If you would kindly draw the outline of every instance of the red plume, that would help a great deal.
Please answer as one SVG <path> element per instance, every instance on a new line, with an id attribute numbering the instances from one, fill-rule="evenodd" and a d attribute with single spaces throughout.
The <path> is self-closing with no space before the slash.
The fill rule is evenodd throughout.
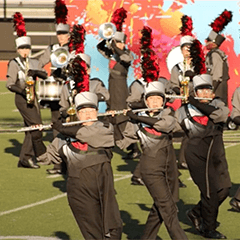
<path id="1" fill-rule="evenodd" d="M 152 34 L 152 30 L 150 27 L 144 26 L 142 30 L 141 29 L 142 36 L 140 40 L 141 48 L 140 46 L 142 56 L 141 57 L 142 76 L 144 80 L 144 81 L 148 82 L 157 81 L 158 79 L 160 70 L 158 62 L 158 58 L 156 54 L 153 50 L 152 47 L 154 46 L 152 45 L 153 39 Z"/>
<path id="2" fill-rule="evenodd" d="M 188 36 L 193 36 L 192 32 L 193 28 L 193 23 L 191 17 L 187 16 L 188 15 L 183 15 L 181 19 L 182 25 L 181 29 L 180 27 L 181 35 L 183 36 L 190 35 Z"/>
<path id="3" fill-rule="evenodd" d="M 113 15 L 112 16 L 111 21 L 114 25 L 115 24 L 117 31 L 121 31 L 120 32 L 122 31 L 122 26 L 124 22 L 127 17 L 127 12 L 123 7 L 121 8 L 120 8 L 114 11 Z"/>
<path id="4" fill-rule="evenodd" d="M 81 59 L 81 57 L 80 56 L 76 56 L 74 60 L 73 60 L 71 64 L 72 66 L 71 74 L 73 77 L 75 82 L 75 86 L 77 90 L 78 93 L 86 91 L 89 91 L 89 76 L 87 72 L 87 65 L 85 61 Z"/>
<path id="5" fill-rule="evenodd" d="M 152 35 L 152 29 L 150 27 L 144 26 L 142 30 L 141 29 L 142 36 L 140 40 L 141 47 L 141 51 L 145 51 L 143 50 L 149 48 L 152 49 L 153 46 L 152 45 L 153 40 Z"/>
<path id="6" fill-rule="evenodd" d="M 232 21 L 232 12 L 225 9 L 220 16 L 215 19 L 210 25 L 215 32 L 218 33 L 222 31 L 228 23 Z"/>
<path id="7" fill-rule="evenodd" d="M 55 3 L 55 14 L 56 24 L 63 23 L 63 24 L 67 24 L 67 20 L 68 10 L 65 4 L 64 0 L 56 0 Z"/>
<path id="8" fill-rule="evenodd" d="M 205 57 L 204 54 L 201 42 L 199 40 L 195 39 L 192 44 L 190 48 L 190 55 L 192 59 L 192 65 L 194 69 L 194 73 L 198 75 L 198 74 L 202 74 L 206 73 Z"/>
<path id="9" fill-rule="evenodd" d="M 26 36 L 25 22 L 23 17 L 21 13 L 20 12 L 16 12 L 13 17 L 13 20 L 16 33 L 17 31 L 17 36 L 19 37 Z"/>
<path id="10" fill-rule="evenodd" d="M 84 53 L 84 47 L 85 35 L 86 31 L 85 28 L 81 25 L 75 24 L 73 27 L 71 34 L 70 43 L 69 45 L 70 51 L 75 50 L 75 54 L 82 53 Z"/>

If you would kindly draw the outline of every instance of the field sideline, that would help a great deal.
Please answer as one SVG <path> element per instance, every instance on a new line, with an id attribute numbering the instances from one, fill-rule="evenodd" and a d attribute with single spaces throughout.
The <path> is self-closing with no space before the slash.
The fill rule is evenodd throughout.
<path id="1" fill-rule="evenodd" d="M 53 167 L 51 166 L 43 166 L 39 169 L 29 169 L 17 168 L 18 157 L 23 139 L 24 134 L 15 132 L 18 128 L 22 127 L 22 119 L 14 104 L 14 94 L 8 92 L 5 86 L 5 82 L 0 82 L 0 97 L 1 105 L 0 112 L 0 144 L 1 148 L 0 157 L 0 167 L 1 171 L 0 182 L 0 239 L 49 240 L 61 239 L 70 240 L 79 240 L 83 239 L 68 205 L 66 195 L 66 176 L 61 175 L 51 176 L 46 173 L 46 169 Z M 139 239 L 142 234 L 149 211 L 152 204 L 152 200 L 148 192 L 144 186 L 134 186 L 130 184 L 131 173 L 134 169 L 138 160 L 122 160 L 122 156 L 126 153 L 115 148 L 112 162 L 117 198 L 123 222 L 123 232 L 122 239 Z M 239 172 L 240 166 L 239 156 L 240 154 L 240 131 L 224 131 L 225 146 L 231 178 L 233 184 L 229 196 L 220 208 L 218 221 L 221 223 L 218 229 L 231 240 L 240 239 L 240 233 L 237 231 L 240 224 L 240 213 L 234 212 L 229 205 L 229 201 L 236 191 L 240 182 Z M 180 170 L 182 174 L 180 178 L 187 186 L 187 188 L 181 188 L 178 203 L 180 224 L 185 231 L 189 239 L 203 239 L 192 227 L 185 215 L 186 210 L 192 207 L 199 199 L 199 191 L 190 178 L 188 170 Z M 50 109 L 41 109 L 44 124 L 50 122 Z M 164 225 L 158 233 L 159 239 L 165 240 L 170 239 Z M 44 138 L 44 144 L 49 144 L 52 138 L 51 132 L 43 132 Z M 175 143 L 176 155 L 178 154 L 180 143 Z"/>

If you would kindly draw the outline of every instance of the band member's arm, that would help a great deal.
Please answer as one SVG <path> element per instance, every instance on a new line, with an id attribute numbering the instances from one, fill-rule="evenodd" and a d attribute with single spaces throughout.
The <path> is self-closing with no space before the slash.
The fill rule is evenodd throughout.
<path id="1" fill-rule="evenodd" d="M 189 103 L 196 107 L 197 108 L 204 114 L 213 120 L 214 123 L 225 122 L 226 122 L 227 118 L 228 118 L 229 110 L 222 101 L 218 99 L 214 99 L 210 104 L 201 103 L 193 97 L 191 95 L 189 98 Z"/>
<path id="2" fill-rule="evenodd" d="M 232 109 L 231 114 L 230 116 L 233 121 L 238 125 L 238 119 L 240 115 L 240 87 L 238 87 L 234 92 L 232 98 Z M 237 122 L 234 121 L 235 117 L 236 119 Z"/>
<path id="3" fill-rule="evenodd" d="M 219 84 L 215 84 L 215 83 L 215 81 L 221 83 L 223 79 L 222 80 L 223 74 L 223 61 L 221 57 L 218 53 L 213 52 L 212 55 L 212 64 L 213 62 L 211 74 L 212 76 L 213 82 L 215 85 L 214 88 L 216 91 L 216 87 L 217 88 Z"/>
<path id="4" fill-rule="evenodd" d="M 51 50 L 51 46 L 48 46 L 46 50 L 44 52 L 39 58 L 39 68 L 41 69 L 47 64 L 50 62 Z"/>
<path id="5" fill-rule="evenodd" d="M 117 47 L 115 41 L 112 41 L 111 45 L 113 49 L 114 53 L 115 53 L 119 56 L 120 60 L 120 65 L 121 63 L 124 67 L 128 68 L 131 64 L 132 59 L 133 61 L 133 56 L 131 52 L 131 51 L 124 49 L 122 50 Z"/>
<path id="6" fill-rule="evenodd" d="M 90 91 L 95 93 L 96 93 L 98 97 L 98 101 L 105 101 L 109 100 L 110 96 L 108 89 L 106 88 L 104 84 L 100 79 L 96 78 L 92 78 L 90 81 Z M 94 90 L 92 91 L 91 88 L 91 84 L 92 82 L 94 86 Z"/>
<path id="7" fill-rule="evenodd" d="M 10 61 L 8 65 L 7 78 L 7 82 L 6 86 L 11 92 L 20 93 L 18 94 L 26 95 L 26 93 L 25 88 L 18 85 L 16 83 L 18 79 L 18 75 L 19 69 L 16 62 L 13 60 L 11 61 Z"/>
<path id="8" fill-rule="evenodd" d="M 128 107 L 130 107 L 132 109 L 137 109 L 146 108 L 146 105 L 143 99 L 139 100 L 141 101 L 135 102 L 128 102 Z"/>
<path id="9" fill-rule="evenodd" d="M 180 90 L 179 75 L 180 75 L 179 72 L 178 68 L 175 66 L 172 68 L 170 80 L 171 85 L 171 89 L 178 95 L 180 95 Z"/>
<path id="10" fill-rule="evenodd" d="M 76 135 L 78 131 L 81 127 L 80 125 L 68 126 L 63 126 L 61 120 L 60 122 L 60 118 L 58 121 L 54 122 L 53 121 L 52 128 L 54 129 L 66 136 L 68 136 L 74 138 L 75 138 Z"/>
<path id="11" fill-rule="evenodd" d="M 98 121 L 96 122 L 90 126 L 82 126 L 77 132 L 76 137 L 79 141 L 88 143 L 91 146 L 95 148 L 102 147 L 113 147 L 114 145 L 113 125 L 111 124 L 108 125 L 110 126 L 104 126 L 104 124 L 102 122 Z"/>
<path id="12" fill-rule="evenodd" d="M 144 123 L 154 128 L 155 130 L 168 133 L 169 132 L 171 132 L 175 127 L 176 121 L 174 117 L 169 114 L 171 114 L 171 110 L 169 109 L 164 109 L 161 113 L 161 114 L 160 118 L 155 118 L 144 116 L 138 116 L 135 114 L 131 113 L 131 111 L 130 110 L 127 114 L 130 118 L 135 120 L 138 122 Z"/>
<path id="13" fill-rule="evenodd" d="M 101 53 L 104 57 L 109 59 L 113 54 L 112 50 L 107 47 L 106 46 L 106 41 L 105 39 L 103 40 L 102 41 L 98 43 L 97 48 L 100 54 Z"/>
<path id="14" fill-rule="evenodd" d="M 159 122 L 159 119 L 145 116 L 139 116 L 136 114 L 135 114 L 130 110 L 131 111 L 127 111 L 127 116 L 131 118 L 133 120 L 137 122 L 145 123 L 146 124 L 150 126 L 153 126 L 158 120 Z"/>
<path id="15" fill-rule="evenodd" d="M 39 70 L 31 69 L 28 71 L 28 76 L 32 76 L 35 80 L 36 77 L 38 77 L 42 79 L 46 79 L 48 76 L 47 72 L 43 70 Z"/>

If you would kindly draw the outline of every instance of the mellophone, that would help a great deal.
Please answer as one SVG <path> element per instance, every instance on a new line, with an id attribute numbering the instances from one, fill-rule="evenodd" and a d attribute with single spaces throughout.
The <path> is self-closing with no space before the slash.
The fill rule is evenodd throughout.
<path id="1" fill-rule="evenodd" d="M 52 128 L 52 124 L 43 125 L 41 124 L 42 125 L 37 125 L 26 127 L 20 128 L 22 129 L 17 130 L 17 132 L 24 132 L 38 130 L 42 131 L 43 130 L 47 130 Z M 100 113 L 96 116 L 99 117 L 114 115 L 124 114 L 129 110 L 127 109 L 123 110 L 114 110 L 104 113 Z M 87 122 L 91 122 L 99 120 L 97 119 L 90 119 L 86 120 L 80 121 L 75 121 L 61 124 L 64 126 L 69 126 L 78 125 Z M 160 107 L 158 108 L 152 108 L 136 109 L 131 111 L 134 112 L 134 113 L 147 111 L 162 110 L 163 108 L 164 107 Z"/>

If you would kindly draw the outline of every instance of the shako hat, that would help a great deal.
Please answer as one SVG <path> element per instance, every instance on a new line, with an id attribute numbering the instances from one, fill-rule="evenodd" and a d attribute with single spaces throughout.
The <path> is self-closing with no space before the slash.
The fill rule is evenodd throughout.
<path id="1" fill-rule="evenodd" d="M 182 25 L 180 29 L 181 33 L 180 33 L 182 36 L 180 40 L 180 46 L 183 47 L 185 45 L 191 45 L 194 40 L 194 38 L 192 32 L 193 29 L 192 18 L 186 15 L 183 15 L 181 18 Z"/>
<path id="2" fill-rule="evenodd" d="M 18 37 L 15 39 L 16 47 L 17 49 L 22 47 L 31 48 L 31 38 L 28 36 L 26 36 L 25 22 L 23 17 L 21 13 L 20 12 L 16 12 L 13 17 L 13 20 L 16 33 Z"/>
<path id="3" fill-rule="evenodd" d="M 86 31 L 84 27 L 82 25 L 76 24 L 75 24 L 72 29 L 71 33 L 70 34 L 70 40 L 69 44 L 70 58 L 71 59 L 75 58 L 76 56 L 80 56 L 81 59 L 85 61 L 88 67 L 92 66 L 91 65 L 91 57 L 87 54 L 84 53 L 84 44 Z"/>
<path id="4" fill-rule="evenodd" d="M 211 75 L 207 74 L 207 71 L 205 63 L 205 58 L 202 45 L 200 41 L 196 39 L 195 39 L 192 44 L 190 48 L 190 56 L 192 59 L 192 64 L 194 71 L 195 75 L 193 78 L 193 87 L 195 91 L 198 89 L 203 87 L 212 88 L 212 79 Z"/>
<path id="5" fill-rule="evenodd" d="M 113 36 L 113 39 L 120 42 L 125 43 L 127 38 L 126 33 L 125 35 L 122 31 L 122 26 L 124 22 L 127 17 L 127 11 L 122 7 L 123 8 L 116 9 L 113 14 L 111 19 L 111 23 L 113 23 L 116 27 L 116 31 Z"/>
<path id="6" fill-rule="evenodd" d="M 157 95 L 161 96 L 164 100 L 165 96 L 165 86 L 163 82 L 157 81 L 152 81 L 154 82 L 150 82 L 144 86 L 144 96 L 145 100 L 150 96 Z"/>
<path id="7" fill-rule="evenodd" d="M 215 19 L 210 25 L 212 29 L 208 36 L 206 40 L 209 41 L 216 43 L 219 47 L 225 40 L 225 38 L 224 36 L 220 34 L 227 25 L 228 23 L 232 21 L 232 12 L 225 9 L 220 15 L 220 16 Z"/>
<path id="8" fill-rule="evenodd" d="M 57 34 L 65 34 L 69 33 L 70 29 L 70 27 L 67 23 L 68 10 L 65 4 L 64 0 L 56 0 L 55 2 L 55 6 L 54 13 L 55 11 L 55 16 L 56 26 L 55 24 Z"/>

